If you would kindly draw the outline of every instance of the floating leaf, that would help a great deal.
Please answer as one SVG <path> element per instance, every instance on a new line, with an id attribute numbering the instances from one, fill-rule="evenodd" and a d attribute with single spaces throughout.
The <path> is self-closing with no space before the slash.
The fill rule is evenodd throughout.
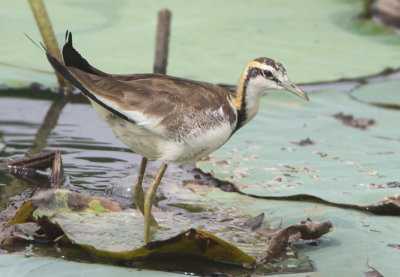
<path id="1" fill-rule="evenodd" d="M 398 170 L 400 163 L 396 158 L 399 154 L 400 129 L 393 126 L 400 125 L 398 110 L 376 107 L 353 100 L 345 93 L 326 91 L 312 94 L 310 102 L 302 102 L 296 107 L 287 104 L 295 99 L 281 92 L 273 93 L 262 99 L 259 113 L 254 120 L 240 130 L 222 147 L 211 155 L 209 159 L 196 163 L 202 170 L 208 172 L 212 171 L 217 178 L 233 182 L 241 192 L 259 197 L 289 197 L 300 200 L 322 199 L 329 203 L 364 206 L 373 205 L 386 198 L 400 193 L 400 188 L 388 185 L 398 180 Z M 344 115 L 351 114 L 356 118 L 365 118 L 376 122 L 365 130 L 349 127 L 331 116 L 340 113 Z M 299 140 L 310 137 L 319 143 L 305 147 L 295 146 L 290 142 Z M 258 155 L 258 159 L 246 159 L 246 156 Z M 220 160 L 227 161 L 224 165 L 218 164 Z M 238 174 L 245 171 L 248 175 Z M 399 214 L 398 210 L 390 214 Z M 253 141 L 247 141 L 250 136 Z M 392 203 L 396 206 L 396 199 Z"/>
<path id="2" fill-rule="evenodd" d="M 275 226 L 284 225 L 288 227 L 309 217 L 313 222 L 317 221 L 322 222 L 330 220 L 335 227 L 333 231 L 313 242 L 301 241 L 294 243 L 294 248 L 304 255 L 309 256 L 319 274 L 331 276 L 337 276 L 341 274 L 347 276 L 357 276 L 366 271 L 365 265 L 368 258 L 370 265 L 377 269 L 384 276 L 395 276 L 398 272 L 398 259 L 399 249 L 387 246 L 400 240 L 400 217 L 388 216 L 380 216 L 354 210 L 334 207 L 319 203 L 267 200 L 237 193 L 227 193 L 217 188 L 211 188 L 207 193 L 208 201 L 218 201 L 220 207 L 230 207 L 234 206 L 250 214 L 256 214 L 265 213 L 269 226 Z"/>
<path id="3" fill-rule="evenodd" d="M 235 246 L 207 232 L 191 229 L 176 236 L 177 230 L 182 230 L 191 225 L 189 220 L 175 216 L 175 218 L 179 223 L 174 222 L 174 229 L 161 231 L 157 233 L 156 241 L 143 245 L 143 217 L 137 211 L 125 212 L 121 211 L 117 204 L 104 198 L 96 197 L 60 189 L 55 190 L 41 191 L 23 204 L 12 219 L 5 225 L 8 226 L 13 224 L 22 223 L 34 220 L 52 241 L 65 233 L 69 241 L 81 247 L 96 257 L 112 260 L 123 261 L 145 258 L 180 256 L 188 256 L 220 262 L 243 265 L 247 267 L 253 267 L 255 263 L 254 259 Z M 166 216 L 163 221 L 171 220 L 170 216 Z M 2 242 L 8 244 L 11 242 L 7 239 Z M 154 214 L 163 214 L 159 212 Z"/>
<path id="4" fill-rule="evenodd" d="M 335 231 L 320 239 L 315 247 L 303 242 L 296 243 L 295 247 L 312 259 L 321 274 L 352 276 L 366 271 L 365 264 L 367 260 L 382 276 L 396 276 L 398 270 L 397 261 L 399 249 L 387 246 L 400 240 L 400 218 L 392 216 L 378 216 L 371 213 L 382 215 L 399 215 L 399 187 L 395 185 L 398 180 L 400 128 L 395 128 L 400 124 L 399 110 L 383 105 L 375 105 L 375 103 L 390 103 L 390 90 L 393 95 L 393 103 L 396 103 L 398 86 L 394 81 L 386 87 L 386 92 L 379 89 L 384 87 L 370 84 L 364 85 L 355 91 L 356 99 L 347 94 L 334 91 L 324 91 L 311 94 L 309 103 L 299 102 L 299 105 L 289 105 L 293 100 L 290 96 L 280 93 L 272 93 L 262 99 L 259 115 L 251 122 L 233 136 L 227 144 L 211 155 L 209 159 L 196 163 L 203 171 L 211 172 L 218 178 L 234 183 L 234 192 L 227 198 L 226 193 L 215 189 L 208 192 L 207 197 L 211 200 L 220 201 L 228 206 L 235 205 L 252 214 L 264 213 L 268 215 L 270 224 L 293 223 L 306 216 L 321 222 L 329 220 L 335 225 Z M 375 123 L 364 130 L 343 124 L 331 115 L 342 113 L 356 118 L 373 119 Z M 302 147 L 293 145 L 291 141 L 299 141 L 308 137 L 319 143 Z M 249 177 L 236 176 L 234 172 L 237 167 L 245 168 L 251 173 Z M 255 154 L 259 155 L 257 160 L 249 160 L 244 157 Z M 381 102 L 378 93 L 381 91 L 387 100 Z M 365 92 L 367 101 L 361 101 Z M 222 166 L 218 161 L 226 161 Z M 333 204 L 342 208 L 332 207 Z"/>
<path id="5" fill-rule="evenodd" d="M 19 254 L 10 254 L 6 255 L 0 255 L 0 276 L 82 276 L 107 276 L 130 277 L 135 274 L 148 277 L 157 277 L 161 276 L 166 277 L 170 277 L 175 276 L 182 277 L 182 274 L 166 272 L 162 272 L 153 270 L 140 271 L 140 269 L 129 268 L 118 266 L 112 266 L 104 264 L 85 263 L 47 257 L 28 256 Z"/>
<path id="6" fill-rule="evenodd" d="M 121 210 L 118 204 L 102 197 L 97 197 L 61 189 L 50 190 L 40 191 L 34 195 L 31 199 L 25 202 L 18 210 L 15 216 L 5 224 L 6 227 L 15 224 L 30 222 L 34 222 L 44 217 L 49 217 L 62 212 L 76 211 L 95 212 L 102 212 L 119 211 Z M 42 221 L 43 225 L 47 223 Z"/>
<path id="7" fill-rule="evenodd" d="M 387 80 L 385 81 L 377 82 L 362 86 L 358 88 L 351 92 L 351 95 L 356 99 L 361 102 L 379 106 L 383 107 L 396 109 L 400 109 L 400 93 L 398 89 L 400 86 L 400 80 Z"/>
<path id="8" fill-rule="evenodd" d="M 171 233 L 176 233 L 176 229 L 168 231 L 164 230 L 157 233 L 156 240 L 142 246 L 143 236 L 143 218 L 136 213 L 132 212 L 121 212 L 119 213 L 99 214 L 95 215 L 86 213 L 65 213 L 57 215 L 53 220 L 57 225 L 61 227 L 69 239 L 74 243 L 80 246 L 91 254 L 97 257 L 110 260 L 126 261 L 135 259 L 152 258 L 179 256 L 191 257 L 197 259 L 206 259 L 220 262 L 244 265 L 251 268 L 254 264 L 255 260 L 238 248 L 230 244 L 207 232 L 192 229 L 171 237 Z M 189 223 L 187 221 L 176 218 L 173 220 L 179 220 L 180 226 L 182 222 Z M 161 213 L 155 213 L 156 218 Z"/>
<path id="9" fill-rule="evenodd" d="M 202 220 L 196 221 L 191 220 L 185 216 L 158 211 L 153 212 L 163 229 L 156 233 L 155 241 L 142 246 L 143 236 L 143 217 L 138 211 L 134 210 L 110 212 L 102 207 L 95 211 L 89 210 L 83 201 L 92 202 L 94 197 L 58 189 L 58 190 L 43 191 L 26 203 L 36 203 L 38 207 L 31 215 L 46 233 L 51 240 L 64 235 L 68 238 L 67 242 L 77 245 L 95 257 L 105 260 L 118 262 L 142 259 L 165 259 L 175 257 L 183 257 L 194 260 L 210 260 L 230 264 L 238 264 L 248 268 L 254 267 L 255 259 L 243 251 L 249 252 L 259 258 L 265 258 L 268 240 L 281 242 L 278 247 L 276 242 L 271 245 L 275 257 L 286 253 L 288 244 L 294 241 L 294 234 L 300 231 L 303 236 L 296 236 L 297 240 L 301 238 L 306 239 L 318 239 L 324 232 L 313 232 L 317 235 L 307 236 L 305 230 L 312 230 L 312 224 L 301 223 L 302 228 L 294 226 L 271 228 L 266 227 L 264 223 L 264 215 L 248 220 L 236 227 L 232 223 L 237 218 L 234 212 L 228 210 L 225 214 L 233 219 L 224 219 L 222 210 L 218 210 L 215 215 L 220 218 L 220 223 L 215 222 L 212 226 Z M 308 263 L 306 258 L 302 258 L 297 268 L 289 268 L 294 259 L 284 260 L 270 264 L 258 264 L 256 272 L 298 272 L 312 270 L 312 264 Z M 185 230 L 189 226 L 208 229 L 229 240 L 223 240 L 207 231 L 192 228 L 179 234 L 179 230 Z M 17 240 L 5 239 L 2 244 L 11 244 Z M 232 241 L 241 246 L 242 250 L 227 241 Z M 204 215 L 211 216 L 205 209 Z M 290 234 L 285 241 L 285 234 Z M 289 262 L 286 269 L 284 265 Z M 220 224 L 227 221 L 226 225 Z M 252 229 L 251 233 L 246 229 Z"/>

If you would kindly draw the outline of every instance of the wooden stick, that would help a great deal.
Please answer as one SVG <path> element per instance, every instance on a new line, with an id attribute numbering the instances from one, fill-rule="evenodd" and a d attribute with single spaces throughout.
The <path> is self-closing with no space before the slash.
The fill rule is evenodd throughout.
<path id="1" fill-rule="evenodd" d="M 155 60 L 153 69 L 154 73 L 160 73 L 165 74 L 166 72 L 168 52 L 168 48 L 170 32 L 171 13 L 167 8 L 158 12 L 158 20 L 156 38 L 156 43 Z"/>
<path id="2" fill-rule="evenodd" d="M 372 0 L 363 0 L 363 10 L 360 16 L 365 19 L 371 19 L 372 15 L 372 10 L 371 8 L 372 4 L 376 1 Z"/>
<path id="3" fill-rule="evenodd" d="M 42 0 L 29 0 L 29 3 L 37 24 L 39 28 L 42 38 L 46 47 L 51 54 L 59 60 L 62 61 L 62 56 L 55 37 L 51 23 L 49 18 L 44 4 Z M 60 75 L 56 72 L 57 77 L 59 85 L 62 87 L 72 88 L 70 84 Z"/>
<path id="4" fill-rule="evenodd" d="M 61 184 L 62 179 L 63 175 L 63 167 L 62 162 L 61 155 L 60 151 L 52 151 L 38 154 L 13 160 L 8 162 L 4 162 L 0 163 L 0 170 L 6 171 L 15 174 L 23 179 L 28 180 L 32 177 L 24 175 L 24 169 L 31 168 L 37 170 L 43 170 L 47 168 L 52 168 L 52 182 L 54 187 L 58 188 Z"/>

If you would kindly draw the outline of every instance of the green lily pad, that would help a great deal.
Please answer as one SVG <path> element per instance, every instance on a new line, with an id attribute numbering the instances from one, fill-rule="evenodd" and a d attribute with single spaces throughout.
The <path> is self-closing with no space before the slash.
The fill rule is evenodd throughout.
<path id="1" fill-rule="evenodd" d="M 51 190 L 41 191 L 24 203 L 18 210 L 15 216 L 4 225 L 7 227 L 16 224 L 28 222 L 34 222 L 41 217 L 50 217 L 58 213 L 75 211 L 98 213 L 116 211 L 122 211 L 118 204 L 102 197 L 96 197 L 67 190 L 61 189 Z"/>
<path id="2" fill-rule="evenodd" d="M 51 220 L 61 227 L 68 238 L 74 243 L 80 246 L 94 256 L 110 260 L 127 261 L 135 259 L 144 258 L 179 256 L 193 257 L 199 259 L 206 259 L 221 262 L 243 265 L 250 267 L 254 265 L 255 260 L 236 247 L 207 232 L 191 229 L 176 236 L 176 230 L 182 228 L 189 226 L 189 221 L 175 216 L 174 221 L 175 229 L 165 230 L 157 232 L 156 240 L 145 245 L 142 245 L 143 237 L 143 218 L 136 213 L 132 212 L 126 212 L 124 213 L 105 213 L 101 214 L 75 213 L 61 213 Z"/>
<path id="3" fill-rule="evenodd" d="M 358 0 L 345 1 L 323 0 L 291 1 L 276 0 L 243 2 L 221 1 L 213 1 L 191 2 L 184 5 L 179 1 L 115 1 L 111 4 L 107 1 L 46 1 L 47 10 L 60 46 L 63 44 L 65 30 L 69 28 L 74 34 L 74 43 L 79 52 L 95 66 L 109 73 L 139 73 L 152 71 L 157 11 L 168 7 L 172 12 L 172 19 L 168 68 L 168 74 L 217 83 L 236 84 L 243 68 L 251 60 L 260 56 L 268 56 L 279 60 L 286 66 L 293 81 L 302 82 L 328 81 L 346 77 L 353 78 L 377 73 L 389 67 L 398 68 L 400 39 L 393 30 L 383 27 L 373 21 L 358 21 L 354 19 L 362 10 L 362 2 Z M 56 85 L 56 77 L 48 72 L 54 72 L 43 55 L 21 32 L 28 33 L 36 42 L 41 39 L 27 2 L 13 1 L 5 4 L 0 14 L 12 27 L 3 29 L 3 36 L 8 38 L 0 45 L 0 83 L 5 83 L 11 86 L 19 86 L 34 81 L 49 85 Z M 68 14 L 75 14 L 75 19 L 71 20 Z"/>
<path id="4" fill-rule="evenodd" d="M 213 173 L 218 178 L 234 182 L 242 192 L 259 196 L 285 196 L 305 194 L 315 196 L 331 202 L 361 205 L 368 205 L 382 200 L 386 197 L 400 193 L 400 187 L 395 185 L 399 180 L 398 168 L 400 167 L 399 152 L 400 129 L 393 126 L 400 126 L 399 111 L 377 107 L 361 103 L 350 98 L 348 94 L 332 91 L 326 91 L 312 94 L 310 102 L 299 102 L 291 96 L 284 93 L 273 93 L 262 99 L 259 113 L 254 120 L 235 134 L 228 143 L 212 154 L 209 159 L 196 163 L 202 170 Z"/>
<path id="5" fill-rule="evenodd" d="M 357 89 L 351 92 L 351 95 L 360 101 L 367 103 L 390 108 L 395 108 L 400 109 L 400 80 L 388 80 L 385 81 L 364 85 Z"/>
<path id="6" fill-rule="evenodd" d="M 64 235 L 73 243 L 80 246 L 94 256 L 104 259 L 122 261 L 155 257 L 188 256 L 220 262 L 243 265 L 251 268 L 255 263 L 255 259 L 233 245 L 207 232 L 193 229 L 184 231 L 189 226 L 193 226 L 193 222 L 180 216 L 173 216 L 175 221 L 171 222 L 172 214 L 156 213 L 159 223 L 170 228 L 158 231 L 153 242 L 143 245 L 143 217 L 138 211 L 125 212 L 121 211 L 117 204 L 104 198 L 87 195 L 60 189 L 41 191 L 23 204 L 18 210 L 16 215 L 5 226 L 34 221 L 41 227 L 43 231 L 51 240 Z"/>
<path id="7" fill-rule="evenodd" d="M 212 261 L 240 265 L 259 273 L 286 272 L 308 272 L 313 270 L 312 264 L 305 255 L 291 252 L 291 256 L 285 257 L 286 248 L 290 241 L 297 241 L 301 239 L 317 239 L 329 231 L 333 225 L 328 221 L 321 223 L 304 223 L 292 225 L 286 228 L 279 226 L 270 229 L 263 223 L 264 215 L 248 220 L 243 220 L 243 215 L 233 208 L 219 208 L 215 211 L 208 210 L 208 206 L 221 206 L 217 203 L 213 203 L 199 195 L 191 198 L 190 202 L 195 202 L 200 206 L 205 203 L 200 220 L 187 216 L 191 213 L 156 211 L 152 211 L 162 229 L 157 232 L 153 241 L 143 245 L 143 217 L 137 210 L 115 211 L 105 210 L 105 206 L 112 207 L 112 202 L 101 201 L 102 207 L 96 210 L 88 209 L 84 203 L 92 203 L 97 198 L 63 190 L 41 191 L 30 200 L 20 207 L 15 217 L 7 225 L 23 223 L 23 218 L 37 223 L 46 234 L 48 238 L 62 238 L 63 245 L 77 245 L 92 256 L 111 262 L 128 262 L 140 260 L 160 260 L 183 257 L 189 261 Z M 11 239 L 2 240 L 3 246 L 11 247 L 14 243 L 20 243 L 20 240 Z M 256 263 L 255 257 L 259 262 L 267 258 L 268 263 L 257 263 L 257 268 L 252 268 Z M 23 238 L 28 235 L 30 241 L 35 242 L 34 238 L 25 231 Z M 186 188 L 182 190 L 185 198 L 191 190 Z M 209 220 L 202 220 L 205 216 Z M 214 272 L 210 268 L 207 272 Z M 30 216 L 25 215 L 30 211 Z"/>
<path id="8" fill-rule="evenodd" d="M 235 193 L 227 193 L 215 188 L 208 192 L 207 197 L 210 201 L 218 201 L 220 206 L 235 207 L 253 215 L 265 212 L 266 219 L 271 226 L 276 226 L 280 224 L 287 225 L 303 220 L 307 217 L 314 221 L 323 221 L 329 219 L 335 226 L 335 230 L 321 238 L 314 244 L 303 242 L 296 243 L 294 247 L 311 258 L 318 272 L 306 274 L 312 276 L 364 276 L 363 272 L 371 271 L 367 264 L 378 270 L 384 276 L 398 276 L 398 265 L 399 249 L 394 246 L 400 241 L 400 217 L 372 215 L 368 213 L 305 202 L 281 201 L 259 199 Z"/>
<path id="9" fill-rule="evenodd" d="M 163 276 L 167 277 L 171 276 L 182 276 L 182 274 L 163 272 L 151 270 L 146 270 L 131 268 L 119 267 L 108 265 L 84 263 L 80 262 L 66 261 L 62 259 L 43 257 L 29 257 L 19 254 L 11 254 L 7 255 L 0 255 L 0 276 L 22 276 L 37 277 L 50 276 L 67 277 L 71 276 L 82 277 L 90 276 L 105 277 L 111 276 L 128 277 L 136 274 L 141 276 L 148 277 Z"/>

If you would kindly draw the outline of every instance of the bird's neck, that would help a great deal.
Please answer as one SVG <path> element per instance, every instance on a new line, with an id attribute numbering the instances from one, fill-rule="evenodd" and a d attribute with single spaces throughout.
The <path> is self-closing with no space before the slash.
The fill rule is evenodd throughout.
<path id="1" fill-rule="evenodd" d="M 238 120 L 236 129 L 240 128 L 245 124 L 249 122 L 257 114 L 259 107 L 259 103 L 263 90 L 263 89 L 258 86 L 259 80 L 256 78 L 250 78 L 247 68 L 246 68 L 239 80 L 236 93 L 233 94 L 233 102 L 237 110 L 238 114 Z"/>

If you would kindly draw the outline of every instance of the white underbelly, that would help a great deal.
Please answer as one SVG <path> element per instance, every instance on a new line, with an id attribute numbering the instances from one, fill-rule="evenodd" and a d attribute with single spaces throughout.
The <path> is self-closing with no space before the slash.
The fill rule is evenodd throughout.
<path id="1" fill-rule="evenodd" d="M 195 161 L 211 153 L 221 147 L 229 138 L 232 132 L 232 128 L 228 122 L 226 122 L 219 125 L 212 129 L 204 130 L 199 135 L 188 138 L 185 142 L 178 142 L 166 140 L 159 145 L 159 149 L 162 154 L 158 159 L 168 162 L 182 163 L 186 162 Z"/>
<path id="2" fill-rule="evenodd" d="M 116 137 L 121 140 L 124 144 L 136 153 L 153 160 L 160 160 L 169 163 L 183 163 L 197 160 L 211 153 L 223 145 L 229 138 L 234 127 L 228 121 L 224 121 L 206 130 L 200 130 L 193 132 L 193 136 L 187 138 L 183 141 L 176 141 L 167 136 L 163 136 L 160 132 L 156 133 L 141 126 L 135 124 L 117 116 L 105 108 L 93 101 L 91 101 L 94 108 L 100 116 L 111 128 Z"/>

